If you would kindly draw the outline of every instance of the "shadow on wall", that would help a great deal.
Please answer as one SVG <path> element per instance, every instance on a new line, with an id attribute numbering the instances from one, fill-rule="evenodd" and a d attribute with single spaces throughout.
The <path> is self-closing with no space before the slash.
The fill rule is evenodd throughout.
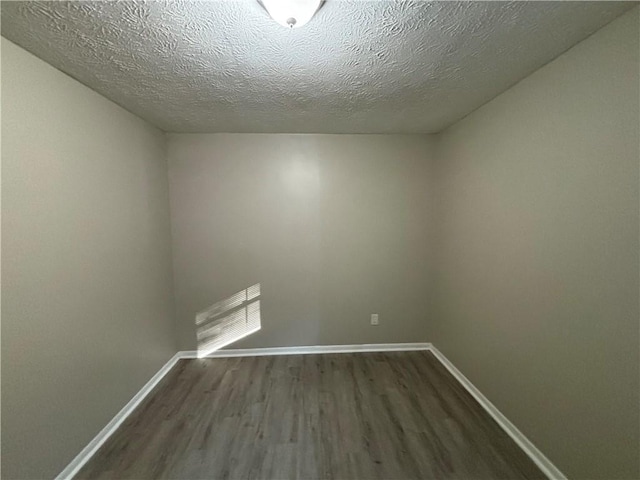
<path id="1" fill-rule="evenodd" d="M 196 315 L 197 350 L 199 359 L 219 349 L 256 332 L 261 329 L 260 306 L 260 284 L 258 283 L 219 301 Z"/>

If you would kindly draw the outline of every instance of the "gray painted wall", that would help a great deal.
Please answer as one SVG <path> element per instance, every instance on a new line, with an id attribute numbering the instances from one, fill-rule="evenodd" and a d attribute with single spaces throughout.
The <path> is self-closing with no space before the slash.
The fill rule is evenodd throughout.
<path id="1" fill-rule="evenodd" d="M 427 136 L 377 135 L 282 135 L 220 134 L 216 135 L 171 135 L 169 141 L 169 166 L 179 349 L 195 349 L 194 319 L 197 312 L 238 291 L 260 282 L 262 289 L 262 330 L 233 347 L 251 347 L 427 341 L 429 286 L 429 218 L 431 207 L 425 183 L 430 176 L 431 138 Z M 371 313 L 380 314 L 380 326 L 369 326 Z"/>
<path id="2" fill-rule="evenodd" d="M 640 478 L 639 446 L 639 219 L 639 32 L 637 7 L 443 133 L 436 175 L 438 189 L 438 240 L 437 321 L 430 338 L 479 389 L 571 478 Z"/>
<path id="3" fill-rule="evenodd" d="M 2 47 L 2 468 L 3 478 L 50 478 L 56 475 L 175 352 L 167 175 L 162 133 L 3 38 Z"/>

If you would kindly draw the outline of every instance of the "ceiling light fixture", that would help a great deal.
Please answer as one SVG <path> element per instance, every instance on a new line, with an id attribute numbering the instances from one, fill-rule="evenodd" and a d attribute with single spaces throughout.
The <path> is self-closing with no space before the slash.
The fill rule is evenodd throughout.
<path id="1" fill-rule="evenodd" d="M 308 23 L 321 6 L 324 0 L 260 0 L 260 2 L 274 20 L 278 23 L 289 28 L 299 28 Z"/>

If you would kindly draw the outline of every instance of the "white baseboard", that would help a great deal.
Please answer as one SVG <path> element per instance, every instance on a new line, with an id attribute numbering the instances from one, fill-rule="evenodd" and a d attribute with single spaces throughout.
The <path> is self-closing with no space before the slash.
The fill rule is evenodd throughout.
<path id="1" fill-rule="evenodd" d="M 554 480 L 567 480 L 567 478 L 535 445 L 488 400 L 475 386 L 471 381 L 467 378 L 435 347 L 431 346 L 430 350 L 433 354 L 443 365 L 475 399 L 499 425 L 532 460 L 549 479 Z"/>
<path id="2" fill-rule="evenodd" d="M 91 457 L 117 429 L 171 369 L 178 361 L 181 357 L 179 352 L 173 356 L 111 420 L 67 466 L 54 480 L 64 480 L 71 479 L 85 464 Z"/>
<path id="3" fill-rule="evenodd" d="M 68 465 L 54 480 L 64 480 L 71 479 L 135 409 L 180 359 L 192 359 L 197 358 L 197 351 L 178 351 L 114 417 Z M 394 344 L 373 344 L 325 346 L 282 347 L 247 349 L 236 349 L 220 350 L 209 354 L 205 358 L 278 355 L 325 353 L 374 352 L 397 351 L 428 350 L 431 345 L 427 343 L 398 343 Z"/>
<path id="4" fill-rule="evenodd" d="M 203 357 L 204 358 L 220 358 L 233 357 L 256 356 L 279 355 L 318 354 L 337 353 L 351 353 L 402 351 L 429 350 L 432 344 L 426 343 L 392 343 L 390 344 L 367 344 L 345 345 L 331 345 L 309 346 L 256 348 L 248 349 L 236 349 L 218 350 Z M 197 358 L 197 351 L 184 351 L 179 353 L 183 356 L 180 358 Z"/>
<path id="5" fill-rule="evenodd" d="M 268 348 L 220 350 L 209 354 L 205 358 L 215 358 L 278 355 L 381 352 L 430 350 L 444 366 L 478 402 L 498 424 L 509 435 L 543 472 L 551 480 L 567 480 L 560 470 L 530 441 L 431 343 L 393 343 L 391 344 L 330 345 L 320 346 L 279 347 Z M 72 461 L 55 479 L 64 480 L 72 478 L 133 411 L 180 359 L 193 359 L 198 358 L 196 351 L 180 351 L 169 360 Z"/>

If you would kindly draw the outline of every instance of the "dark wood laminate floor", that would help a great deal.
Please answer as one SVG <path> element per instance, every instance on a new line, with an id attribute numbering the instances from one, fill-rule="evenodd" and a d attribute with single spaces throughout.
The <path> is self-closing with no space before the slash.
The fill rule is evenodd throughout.
<path id="1" fill-rule="evenodd" d="M 148 397 L 81 470 L 75 478 L 150 479 L 398 479 L 545 478 L 533 463 L 431 354 L 426 352 L 415 352 L 274 356 L 188 360 L 181 360 Z"/>

